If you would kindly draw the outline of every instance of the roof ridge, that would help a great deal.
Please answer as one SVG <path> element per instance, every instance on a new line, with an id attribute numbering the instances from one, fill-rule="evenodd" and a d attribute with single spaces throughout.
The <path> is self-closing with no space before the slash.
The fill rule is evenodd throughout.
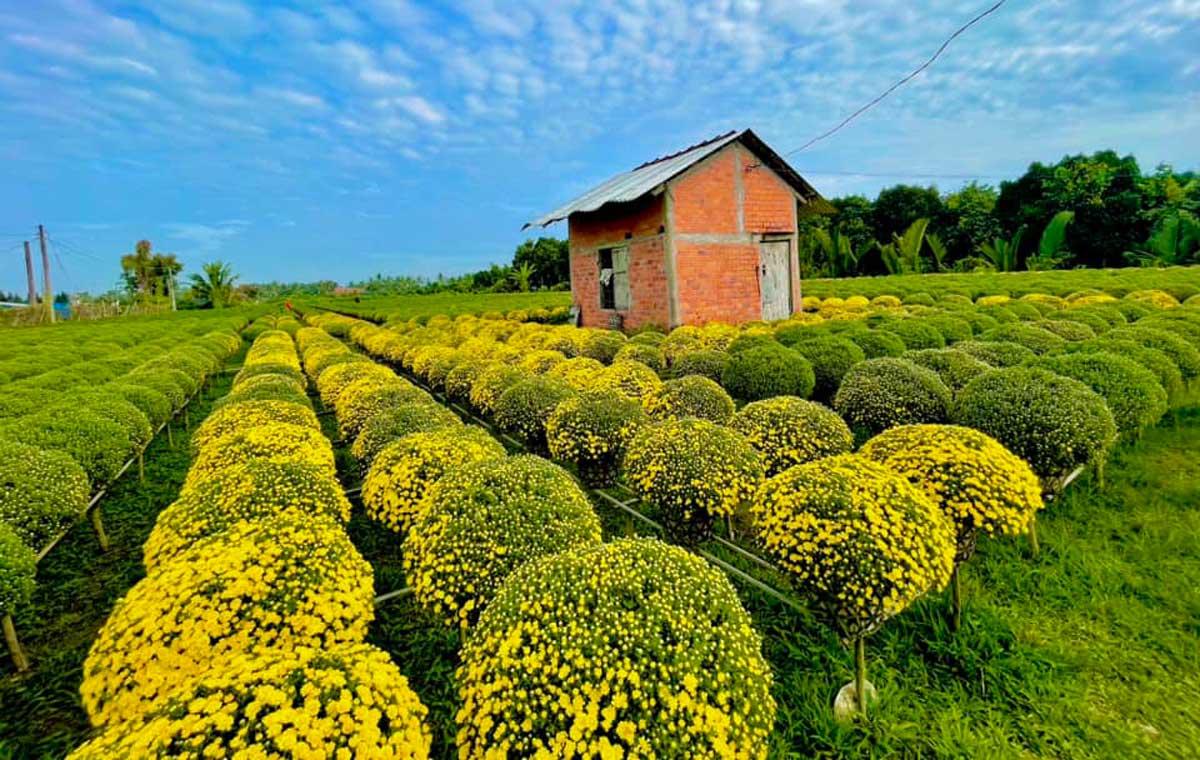
<path id="1" fill-rule="evenodd" d="M 648 166 L 678 157 L 691 151 L 711 144 L 727 138 L 739 132 L 735 129 L 721 134 L 669 154 L 664 155 L 641 164 L 629 171 L 637 171 Z"/>

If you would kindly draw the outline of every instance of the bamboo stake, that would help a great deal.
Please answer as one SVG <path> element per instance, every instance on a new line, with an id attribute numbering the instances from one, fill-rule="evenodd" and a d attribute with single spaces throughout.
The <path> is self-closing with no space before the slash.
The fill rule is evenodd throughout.
<path id="1" fill-rule="evenodd" d="M 960 629 L 961 623 L 961 580 L 960 569 L 957 564 L 953 570 L 951 579 L 952 613 L 950 623 L 951 630 L 956 632 Z"/>
<path id="2" fill-rule="evenodd" d="M 1039 557 L 1040 547 L 1037 533 L 1036 520 L 1030 524 L 1029 537 L 1030 548 L 1033 557 Z"/>
<path id="3" fill-rule="evenodd" d="M 137 457 L 138 472 L 139 482 L 145 485 L 144 451 L 139 451 Z"/>
<path id="4" fill-rule="evenodd" d="M 100 507 L 98 503 L 91 511 L 89 516 L 94 529 L 102 552 L 107 552 L 109 548 L 109 541 L 104 528 L 100 511 Z"/>
<path id="5" fill-rule="evenodd" d="M 30 666 L 29 661 L 17 637 L 14 625 L 11 616 L 6 614 L 2 619 L 2 624 L 4 635 L 7 645 L 15 666 L 18 672 L 24 672 L 28 670 Z"/>
<path id="6" fill-rule="evenodd" d="M 860 636 L 855 640 L 855 658 L 856 662 L 855 683 L 855 695 L 859 713 L 865 717 L 867 713 L 866 682 L 865 639 Z"/>

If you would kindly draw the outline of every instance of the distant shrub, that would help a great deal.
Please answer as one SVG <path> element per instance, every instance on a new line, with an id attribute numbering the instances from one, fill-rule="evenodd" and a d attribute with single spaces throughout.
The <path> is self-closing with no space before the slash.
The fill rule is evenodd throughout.
<path id="1" fill-rule="evenodd" d="M 1167 354 L 1180 370 L 1185 385 L 1190 385 L 1200 377 L 1200 350 L 1181 337 L 1165 330 L 1137 325 L 1127 327 L 1117 328 L 1107 333 L 1105 337 L 1120 340 L 1131 340 L 1146 347 L 1155 349 Z"/>
<path id="2" fill-rule="evenodd" d="M 956 392 L 966 385 L 972 379 L 992 369 L 988 364 L 968 353 L 951 348 L 945 349 L 929 349 L 918 351 L 908 351 L 900 358 L 910 361 L 919 366 L 934 371 L 951 391 Z"/>
<path id="3" fill-rule="evenodd" d="M 19 443 L 0 440 L 0 524 L 8 524 L 27 546 L 40 550 L 84 513 L 88 507 L 89 487 L 88 476 L 81 466 L 67 454 L 60 451 L 45 450 Z"/>
<path id="4" fill-rule="evenodd" d="M 1049 319 L 1036 322 L 1031 326 L 1048 331 L 1069 342 L 1077 342 L 1093 338 L 1097 335 L 1088 325 L 1072 320 Z"/>
<path id="5" fill-rule="evenodd" d="M 942 315 L 934 315 L 921 319 L 924 323 L 934 328 L 943 336 L 946 345 L 951 345 L 959 341 L 971 339 L 974 333 L 973 327 L 971 322 L 960 317 L 946 314 Z"/>
<path id="6" fill-rule="evenodd" d="M 841 333 L 841 336 L 854 343 L 861 349 L 867 359 L 887 357 L 899 357 L 906 349 L 904 341 L 897 335 L 887 331 L 879 330 L 859 330 L 847 330 Z"/>
<path id="7" fill-rule="evenodd" d="M 1041 369 L 1014 366 L 984 374 L 967 385 L 956 399 L 951 417 L 955 423 L 974 428 L 991 436 L 1029 463 L 1040 478 L 1055 478 L 1066 474 L 1078 466 L 1100 463 L 1115 440 L 1116 430 L 1112 415 L 1102 398 L 1081 382 Z"/>
<path id="8" fill-rule="evenodd" d="M 592 386 L 598 389 L 604 388 L 616 390 L 632 398 L 640 398 L 653 389 L 661 385 L 661 380 L 653 369 L 639 362 L 628 360 L 623 360 L 612 364 L 596 375 Z"/>
<path id="9" fill-rule="evenodd" d="M 1097 351 L 1068 354 L 1041 358 L 1033 365 L 1082 382 L 1104 398 L 1112 414 L 1118 430 L 1123 435 L 1134 436 L 1157 423 L 1168 409 L 1167 394 L 1153 373 L 1130 358 L 1109 352 Z"/>
<path id="10" fill-rule="evenodd" d="M 1116 354 L 1130 359 L 1153 373 L 1166 394 L 1169 402 L 1173 404 L 1184 396 L 1185 387 L 1182 374 L 1173 360 L 1164 352 L 1147 347 L 1134 341 L 1111 338 L 1107 336 L 1098 339 L 1084 342 L 1078 346 L 1079 352 L 1103 352 Z"/>
<path id="11" fill-rule="evenodd" d="M 815 385 L 815 375 L 812 365 L 800 354 L 781 345 L 751 348 L 731 355 L 722 375 L 721 384 L 736 398 L 750 401 L 782 395 L 788 395 L 806 398 L 811 395 Z"/>
<path id="12" fill-rule="evenodd" d="M 6 439 L 43 449 L 65 453 L 75 460 L 87 474 L 94 488 L 105 486 L 113 480 L 134 448 L 126 427 L 90 409 L 81 407 L 72 410 L 70 414 L 65 414 L 60 410 L 49 409 L 0 424 L 0 439 Z"/>
<path id="13" fill-rule="evenodd" d="M 545 424 L 556 406 L 576 392 L 565 380 L 546 377 L 535 377 L 517 383 L 502 393 L 495 404 L 494 419 L 500 429 L 518 438 L 529 448 L 538 454 L 546 451 L 546 439 Z"/>
<path id="14" fill-rule="evenodd" d="M 666 340 L 666 334 L 661 331 L 654 329 L 640 330 L 629 338 L 629 342 L 635 344 L 655 346 L 660 346 Z"/>
<path id="15" fill-rule="evenodd" d="M 247 429 L 270 423 L 284 423 L 308 427 L 320 431 L 320 422 L 310 407 L 286 401 L 256 400 L 226 405 L 212 412 L 191 436 L 192 453 L 198 453 L 214 441 L 229 433 Z"/>
<path id="16" fill-rule="evenodd" d="M 643 396 L 642 405 L 648 417 L 653 421 L 660 422 L 691 417 L 708 420 L 720 424 L 727 423 L 734 413 L 734 402 L 727 392 L 717 383 L 708 378 L 696 375 L 692 375 L 666 381 Z"/>
<path id="17" fill-rule="evenodd" d="M 1091 330 L 1093 337 L 1107 332 L 1111 327 L 1108 321 L 1096 314 L 1086 310 L 1070 310 L 1055 313 L 1049 320 L 1047 324 L 1042 326 L 1057 332 L 1050 324 L 1064 322 L 1084 325 Z M 1068 336 L 1058 333 L 1065 338 Z"/>
<path id="18" fill-rule="evenodd" d="M 762 455 L 767 477 L 772 476 L 792 466 L 822 458 L 850 452 L 853 446 L 853 435 L 844 421 L 830 409 L 820 404 L 795 397 L 782 396 L 749 403 L 736 413 L 729 426 L 743 435 L 748 443 Z"/>
<path id="19" fill-rule="evenodd" d="M 594 359 L 605 364 L 611 364 L 620 350 L 626 345 L 627 339 L 622 333 L 612 330 L 592 330 L 583 344 L 581 356 Z"/>
<path id="20" fill-rule="evenodd" d="M 814 373 L 815 383 L 813 393 L 814 398 L 825 401 L 832 400 L 846 373 L 855 365 L 865 360 L 865 353 L 856 343 L 843 337 L 823 334 L 793 343 L 791 347 L 811 363 Z"/>
<path id="21" fill-rule="evenodd" d="M 1057 335 L 1039 327 L 1027 324 L 1010 324 L 1001 326 L 985 332 L 980 336 L 980 340 L 994 342 L 1009 342 L 1017 344 L 1029 349 L 1039 355 L 1061 351 L 1066 347 L 1066 341 Z"/>
<path id="22" fill-rule="evenodd" d="M 771 335 L 767 334 L 742 334 L 730 342 L 726 349 L 727 353 L 733 354 L 754 348 L 768 347 L 772 347 L 779 344 L 777 340 Z"/>
<path id="23" fill-rule="evenodd" d="M 682 377 L 690 375 L 700 375 L 720 383 L 725 368 L 729 361 L 729 354 L 723 351 L 704 349 L 698 349 L 680 354 L 675 360 L 668 374 L 673 377 Z"/>
<path id="24" fill-rule="evenodd" d="M 1162 290 L 1154 289 L 1147 290 L 1139 290 L 1131 292 L 1125 295 L 1125 299 L 1137 302 L 1154 309 L 1168 309 L 1180 306 L 1179 301 L 1169 293 Z"/>
<path id="25" fill-rule="evenodd" d="M 981 312 L 977 311 L 965 311 L 957 312 L 957 316 L 970 325 L 973 334 L 977 335 L 985 331 L 999 326 L 1000 322 L 996 319 Z"/>
<path id="26" fill-rule="evenodd" d="M 640 402 L 614 390 L 591 390 L 569 397 L 557 405 L 547 421 L 546 430 L 549 451 L 555 459 L 572 462 L 577 466 L 582 480 L 591 487 L 607 487 L 616 481 L 617 469 L 627 447 L 636 432 L 645 423 L 645 416 Z"/>
<path id="27" fill-rule="evenodd" d="M 557 365 L 567 360 L 561 352 L 554 350 L 535 350 L 526 354 L 516 366 L 538 376 L 544 374 Z"/>
<path id="28" fill-rule="evenodd" d="M 442 428 L 462 426 L 462 421 L 455 413 L 432 401 L 415 401 L 394 406 L 369 418 L 352 445 L 351 453 L 366 471 L 378 453 L 391 442 L 415 432 L 428 432 Z"/>
<path id="29" fill-rule="evenodd" d="M 891 320 L 876 328 L 899 336 L 908 350 L 915 350 L 946 347 L 946 340 L 936 328 L 922 319 L 915 318 Z"/>
<path id="30" fill-rule="evenodd" d="M 973 340 L 961 342 L 955 345 L 954 350 L 966 353 L 994 367 L 1003 367 L 1016 366 L 1024 363 L 1037 356 L 1032 350 L 1020 344 L 1011 342 L 979 341 Z"/>
<path id="31" fill-rule="evenodd" d="M 540 558 L 581 547 L 599 545 L 602 539 L 600 523 L 586 495 L 564 469 L 536 456 L 524 455 L 469 464 L 452 469 L 430 489 L 422 512 L 403 544 L 404 569 L 418 603 L 448 624 L 467 627 L 473 624 L 508 576 L 523 565 Z"/>
<path id="32" fill-rule="evenodd" d="M 834 399 L 834 407 L 852 428 L 859 429 L 875 434 L 897 425 L 941 422 L 946 419 L 952 394 L 936 373 L 906 360 L 886 357 L 862 362 L 848 372 Z"/>
<path id="33" fill-rule="evenodd" d="M 506 364 L 492 364 L 479 372 L 472 383 L 469 398 L 470 404 L 478 410 L 486 414 L 494 412 L 496 402 L 504 391 L 522 381 L 534 377 L 531 373 Z"/>
<path id="34" fill-rule="evenodd" d="M 904 296 L 902 300 L 904 304 L 927 306 L 931 307 L 935 305 L 935 301 L 931 295 L 923 292 L 916 292 Z"/>

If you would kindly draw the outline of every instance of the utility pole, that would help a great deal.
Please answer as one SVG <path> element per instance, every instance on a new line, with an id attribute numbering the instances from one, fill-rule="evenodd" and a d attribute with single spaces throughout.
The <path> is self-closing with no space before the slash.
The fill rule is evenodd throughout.
<path id="1" fill-rule="evenodd" d="M 176 296 L 176 280 L 175 275 L 173 272 L 168 275 L 171 301 L 171 308 L 172 312 L 177 311 Z"/>
<path id="2" fill-rule="evenodd" d="M 31 311 L 36 309 L 38 304 L 35 277 L 32 261 L 31 248 L 29 241 L 24 241 L 24 250 L 25 266 L 27 275 L 28 295 L 27 299 L 29 307 Z"/>
<path id="3" fill-rule="evenodd" d="M 44 300 L 44 305 L 46 312 L 46 316 L 49 323 L 55 323 L 54 304 L 54 296 L 52 287 L 51 276 L 46 238 L 44 226 L 39 223 L 38 230 L 43 270 Z"/>

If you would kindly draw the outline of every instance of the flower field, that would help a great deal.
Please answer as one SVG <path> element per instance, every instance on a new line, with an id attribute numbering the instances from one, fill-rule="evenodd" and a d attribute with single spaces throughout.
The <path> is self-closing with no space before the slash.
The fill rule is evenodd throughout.
<path id="1" fill-rule="evenodd" d="M 1177 688 L 1200 677 L 1194 658 L 1200 565 L 1194 504 L 1200 493 L 1200 310 L 1192 271 L 1130 274 L 1119 286 L 974 289 L 927 280 L 923 290 L 851 293 L 813 281 L 800 311 L 785 322 L 647 330 L 631 336 L 565 325 L 555 304 L 465 304 L 441 312 L 336 299 L 298 304 L 296 313 L 88 326 L 113 338 L 136 326 L 128 369 L 108 377 L 99 358 L 66 365 L 104 379 L 70 383 L 54 361 L 0 385 L 0 406 L 21 410 L 0 421 L 0 437 L 25 491 L 0 490 L 0 605 L 39 638 L 29 674 L 3 675 L 0 699 L 36 700 L 29 691 L 50 665 L 40 634 L 56 622 L 25 615 L 73 574 L 53 552 L 43 580 L 34 535 L 61 535 L 128 460 L 150 443 L 107 398 L 119 393 L 153 432 L 206 382 L 222 387 L 175 448 L 182 464 L 171 488 L 135 508 L 146 528 L 126 546 L 129 581 L 95 611 L 65 712 L 79 726 L 51 741 L 21 732 L 22 719 L 0 707 L 0 756 L 117 756 L 761 758 L 916 755 L 951 756 L 1184 757 L 1200 746 L 1196 699 Z M 114 423 L 59 444 L 48 402 Z M 107 481 L 89 453 L 118 428 L 126 445 Z M 19 406 L 47 374 L 58 400 Z M 141 408 L 157 398 L 124 387 L 150 388 L 172 403 L 158 420 Z M 157 372 L 196 383 L 169 397 Z M 164 351 L 157 339 L 184 327 L 192 337 Z M 215 373 L 240 350 L 245 356 L 223 382 Z M 68 333 L 51 350 L 71 352 Z"/>

